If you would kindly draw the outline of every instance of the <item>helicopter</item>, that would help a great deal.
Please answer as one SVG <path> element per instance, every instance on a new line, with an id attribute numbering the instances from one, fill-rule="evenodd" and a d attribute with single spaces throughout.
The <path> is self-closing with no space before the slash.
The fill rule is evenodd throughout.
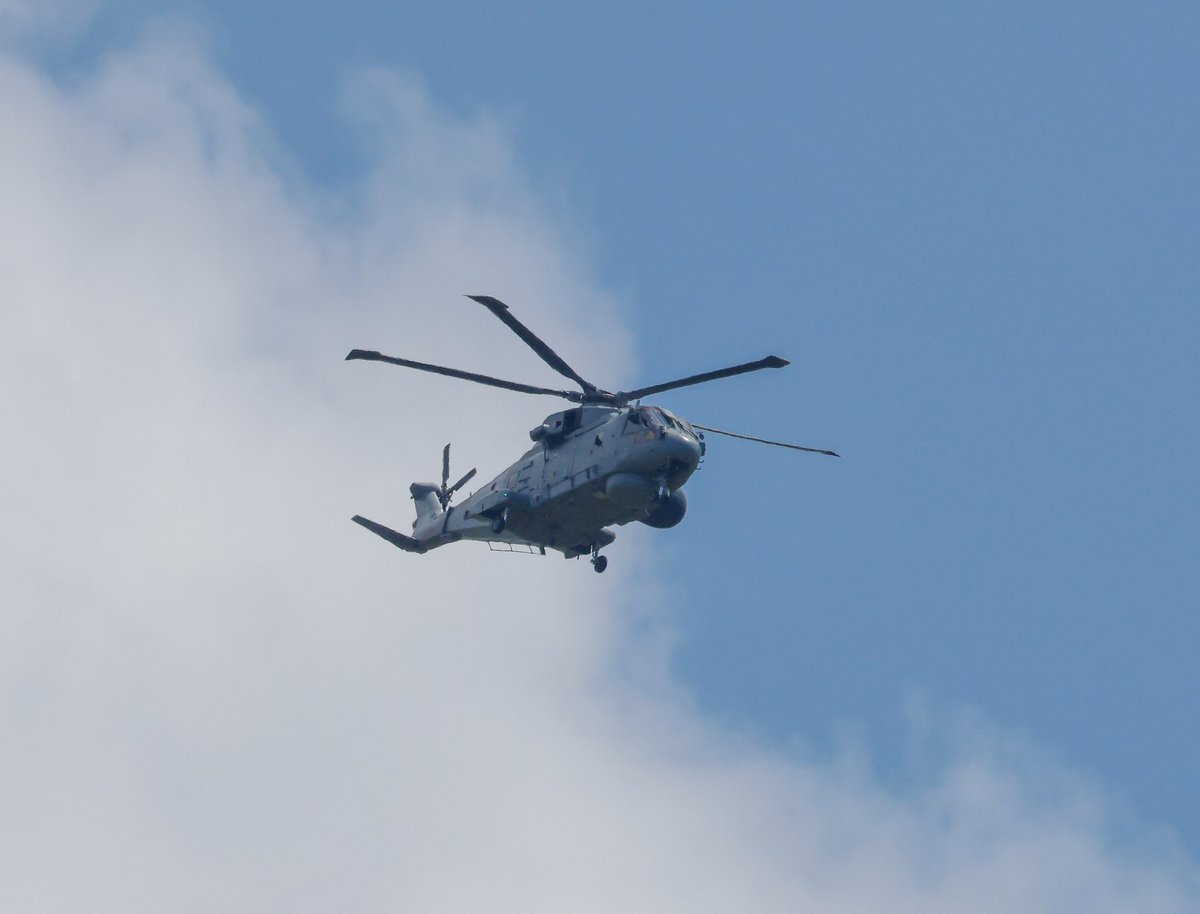
<path id="1" fill-rule="evenodd" d="M 441 484 L 416 482 L 409 487 L 417 511 L 410 536 L 356 514 L 351 520 L 404 551 L 419 554 L 462 540 L 477 540 L 512 551 L 559 551 L 568 559 L 588 555 L 595 572 L 605 572 L 609 560 L 599 552 L 617 539 L 609 527 L 638 522 L 660 529 L 676 526 L 686 514 L 687 500 L 682 489 L 706 453 L 705 432 L 796 450 L 836 457 L 836 452 L 729 432 L 689 422 L 662 407 L 641 404 L 641 399 L 666 391 L 769 368 L 784 368 L 790 362 L 773 355 L 752 362 L 626 391 L 610 392 L 584 379 L 546 343 L 519 321 L 502 301 L 487 295 L 468 295 L 507 326 L 556 372 L 576 383 L 580 391 L 549 389 L 355 348 L 344 358 L 382 362 L 527 394 L 554 396 L 577 405 L 550 415 L 528 433 L 535 445 L 518 460 L 459 504 L 451 505 L 452 497 L 477 474 L 475 467 L 450 486 L 450 444 L 443 449 Z"/>

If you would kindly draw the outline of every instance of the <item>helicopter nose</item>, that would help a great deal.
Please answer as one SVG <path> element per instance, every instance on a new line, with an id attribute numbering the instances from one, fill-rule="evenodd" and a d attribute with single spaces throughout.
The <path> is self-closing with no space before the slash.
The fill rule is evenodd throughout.
<path id="1" fill-rule="evenodd" d="M 675 429 L 666 429 L 662 439 L 666 455 L 673 461 L 689 470 L 693 470 L 698 466 L 701 456 L 701 445 L 695 437 L 681 430 Z"/>

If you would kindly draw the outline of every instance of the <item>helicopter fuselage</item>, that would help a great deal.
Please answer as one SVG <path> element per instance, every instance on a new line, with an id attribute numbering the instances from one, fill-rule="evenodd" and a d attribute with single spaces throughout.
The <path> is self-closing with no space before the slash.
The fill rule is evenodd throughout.
<path id="1" fill-rule="evenodd" d="M 697 468 L 704 452 L 703 436 L 683 420 L 658 407 L 621 407 L 585 405 L 553 414 L 529 433 L 535 444 L 523 457 L 460 503 L 442 511 L 435 484 L 414 483 L 411 489 L 418 511 L 412 534 L 424 551 L 464 539 L 498 542 L 559 551 L 569 558 L 596 551 L 616 539 L 609 527 L 640 521 L 656 527 L 670 527 L 682 520 L 687 505 L 681 489 Z"/>
<path id="2" fill-rule="evenodd" d="M 512 331 L 549 367 L 578 386 L 578 390 L 554 389 L 353 348 L 345 358 L 386 363 L 525 394 L 553 396 L 580 405 L 552 414 L 529 434 L 535 446 L 506 471 L 453 507 L 451 497 L 476 475 L 474 468 L 450 486 L 449 445 L 444 448 L 442 483 L 414 483 L 410 488 L 418 512 L 411 537 L 357 514 L 350 519 L 403 551 L 421 553 L 448 543 L 469 539 L 561 552 L 569 558 L 591 553 L 594 571 L 604 572 L 609 560 L 598 551 L 616 539 L 610 527 L 637 521 L 659 528 L 672 527 L 683 518 L 688 503 L 681 489 L 699 465 L 705 450 L 703 431 L 780 447 L 837 456 L 834 452 L 690 424 L 659 407 L 640 405 L 642 399 L 673 390 L 790 364 L 777 355 L 616 393 L 601 388 L 582 377 L 559 354 L 513 315 L 506 304 L 488 295 L 472 295 L 467 297 L 483 306 Z"/>

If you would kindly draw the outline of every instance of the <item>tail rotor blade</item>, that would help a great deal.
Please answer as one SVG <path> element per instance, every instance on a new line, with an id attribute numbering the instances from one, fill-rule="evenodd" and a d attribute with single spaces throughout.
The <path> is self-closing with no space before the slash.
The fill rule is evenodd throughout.
<path id="1" fill-rule="evenodd" d="M 449 453 L 450 445 L 448 442 L 443 451 L 442 479 L 441 484 L 437 491 L 438 498 L 442 511 L 446 510 L 449 503 L 448 487 L 449 473 Z"/>
<path id="2" fill-rule="evenodd" d="M 449 496 L 461 489 L 466 483 L 476 475 L 477 469 L 473 468 L 446 491 L 448 496 Z"/>
<path id="3" fill-rule="evenodd" d="M 450 470 L 449 456 L 451 444 L 447 444 L 443 451 L 442 483 L 438 495 L 443 512 L 448 509 L 452 496 L 470 480 L 476 475 L 477 469 L 473 468 L 461 478 L 453 486 L 449 486 Z"/>

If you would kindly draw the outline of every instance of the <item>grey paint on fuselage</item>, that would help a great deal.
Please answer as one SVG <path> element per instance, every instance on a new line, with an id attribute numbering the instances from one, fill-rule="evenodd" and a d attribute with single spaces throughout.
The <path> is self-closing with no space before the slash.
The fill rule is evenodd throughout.
<path id="1" fill-rule="evenodd" d="M 658 407 L 621 407 L 586 405 L 553 414 L 530 433 L 536 443 L 521 459 L 460 503 L 443 512 L 438 505 L 433 484 L 414 484 L 412 490 L 419 514 L 413 526 L 415 539 L 426 550 L 464 539 L 499 542 L 554 549 L 570 558 L 610 544 L 616 535 L 606 527 L 647 519 L 680 489 L 696 469 L 705 448 L 701 436 L 690 425 Z M 494 524 L 503 516 L 503 530 L 496 532 Z M 684 508 L 676 505 L 679 519 Z M 673 517 L 664 526 L 679 522 Z"/>

